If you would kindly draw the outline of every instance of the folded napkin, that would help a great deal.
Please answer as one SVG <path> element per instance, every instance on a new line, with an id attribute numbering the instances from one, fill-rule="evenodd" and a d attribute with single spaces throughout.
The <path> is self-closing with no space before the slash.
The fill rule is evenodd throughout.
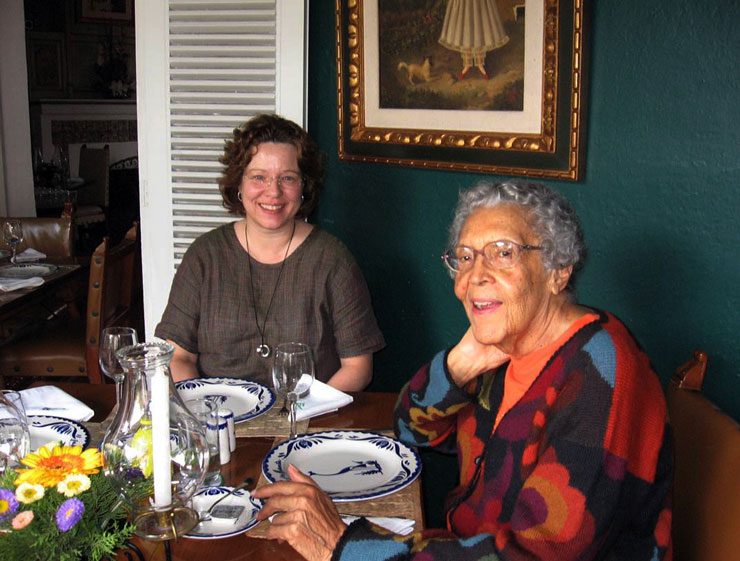
<path id="1" fill-rule="evenodd" d="M 379 517 L 367 517 L 368 521 L 397 534 L 403 535 L 407 535 L 413 532 L 415 521 L 403 518 Z M 355 516 L 345 515 L 341 515 L 343 521 L 347 526 L 359 518 Z"/>
<path id="2" fill-rule="evenodd" d="M 43 278 L 39 277 L 31 277 L 26 279 L 0 278 L 0 291 L 8 292 L 28 287 L 34 287 L 41 286 L 44 282 Z"/>
<path id="3" fill-rule="evenodd" d="M 352 396 L 344 393 L 316 379 L 311 386 L 309 395 L 303 399 L 298 400 L 296 407 L 296 421 L 301 421 L 327 413 L 332 412 L 351 403 L 353 400 Z"/>
<path id="4" fill-rule="evenodd" d="M 16 255 L 16 262 L 33 262 L 47 257 L 48 256 L 44 253 L 36 250 L 32 248 L 28 248 L 22 252 L 21 252 Z"/>
<path id="5" fill-rule="evenodd" d="M 19 391 L 20 392 L 27 415 L 47 415 L 60 417 L 76 421 L 87 421 L 94 416 L 94 411 L 81 402 L 55 386 L 42 386 Z"/>

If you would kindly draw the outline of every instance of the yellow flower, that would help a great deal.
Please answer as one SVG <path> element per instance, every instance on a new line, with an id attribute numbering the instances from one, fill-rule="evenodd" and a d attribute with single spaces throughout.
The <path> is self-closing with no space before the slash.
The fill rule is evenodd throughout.
<path id="1" fill-rule="evenodd" d="M 25 482 L 42 485 L 47 488 L 55 486 L 71 474 L 97 474 L 102 463 L 102 456 L 97 449 L 93 448 L 82 451 L 82 446 L 56 446 L 51 449 L 43 447 L 39 448 L 36 453 L 31 453 L 22 459 L 20 463 L 32 469 L 16 469 L 19 475 L 14 484 L 19 485 Z"/>
<path id="2" fill-rule="evenodd" d="M 69 498 L 79 494 L 89 489 L 91 485 L 90 479 L 86 475 L 80 474 L 71 474 L 57 485 L 57 491 Z"/>
<path id="3" fill-rule="evenodd" d="M 16 488 L 15 495 L 18 501 L 25 504 L 30 504 L 41 499 L 45 493 L 43 485 L 35 485 L 28 483 L 22 483 Z"/>

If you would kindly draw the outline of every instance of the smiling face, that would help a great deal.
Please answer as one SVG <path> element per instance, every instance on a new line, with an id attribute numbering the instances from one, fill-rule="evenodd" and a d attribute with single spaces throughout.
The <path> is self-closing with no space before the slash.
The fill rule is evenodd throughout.
<path id="1" fill-rule="evenodd" d="M 562 299 L 562 280 L 557 273 L 546 271 L 539 251 L 523 251 L 519 262 L 509 269 L 492 269 L 487 266 L 482 255 L 476 255 L 473 267 L 466 272 L 457 274 L 455 278 L 455 294 L 464 306 L 477 342 L 495 346 L 511 356 L 521 356 L 530 352 L 543 340 Z M 498 240 L 509 240 L 522 245 L 539 245 L 540 240 L 529 223 L 527 211 L 518 205 L 503 204 L 495 207 L 479 208 L 470 215 L 463 226 L 458 244 L 481 250 L 487 243 Z"/>
<path id="2" fill-rule="evenodd" d="M 276 179 L 287 173 L 302 175 L 298 163 L 298 152 L 293 144 L 266 142 L 256 147 L 251 160 L 244 171 L 239 190 L 242 195 L 242 203 L 250 223 L 266 230 L 278 230 L 291 224 L 302 203 L 302 188 L 292 189 L 284 184 L 281 186 Z M 249 181 L 247 176 L 260 175 L 271 179 L 265 186 Z"/>

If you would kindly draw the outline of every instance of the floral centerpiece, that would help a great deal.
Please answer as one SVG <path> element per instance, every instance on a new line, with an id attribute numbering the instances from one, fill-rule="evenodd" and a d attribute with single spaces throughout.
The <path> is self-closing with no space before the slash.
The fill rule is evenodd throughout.
<path id="1" fill-rule="evenodd" d="M 134 526 L 126 522 L 126 512 L 107 479 L 100 471 L 103 455 L 94 447 L 83 451 L 81 446 L 65 446 L 52 442 L 25 456 L 21 461 L 24 468 L 8 469 L 0 477 L 0 558 L 9 561 L 45 561 L 49 560 L 72 561 L 83 559 L 94 561 L 113 555 L 133 533 Z"/>

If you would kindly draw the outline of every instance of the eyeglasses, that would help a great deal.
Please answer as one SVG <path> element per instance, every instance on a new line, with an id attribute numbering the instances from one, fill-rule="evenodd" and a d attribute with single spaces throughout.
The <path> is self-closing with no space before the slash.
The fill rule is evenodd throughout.
<path id="1" fill-rule="evenodd" d="M 300 175 L 290 172 L 283 173 L 279 176 L 268 176 L 259 172 L 245 173 L 245 178 L 250 186 L 261 188 L 265 188 L 272 184 L 273 180 L 276 180 L 279 188 L 286 190 L 296 190 L 302 188 L 303 179 Z"/>
<path id="2" fill-rule="evenodd" d="M 473 268 L 476 255 L 482 255 L 487 266 L 493 269 L 508 269 L 513 267 L 520 261 L 522 251 L 529 251 L 542 250 L 542 246 L 523 245 L 507 240 L 498 240 L 486 244 L 481 251 L 464 245 L 446 251 L 441 257 L 445 264 L 452 273 L 463 273 Z"/>

